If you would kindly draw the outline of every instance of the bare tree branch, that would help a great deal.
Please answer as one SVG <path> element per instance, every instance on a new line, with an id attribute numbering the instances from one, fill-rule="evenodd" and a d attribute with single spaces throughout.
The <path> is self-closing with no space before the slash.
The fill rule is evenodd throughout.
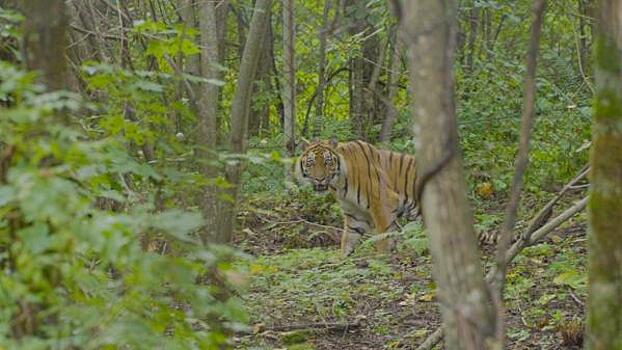
<path id="1" fill-rule="evenodd" d="M 502 348 L 504 343 L 503 301 L 503 288 L 507 268 L 505 254 L 510 244 L 517 214 L 524 174 L 528 165 L 529 145 L 535 111 L 535 93 L 536 87 L 535 80 L 538 51 L 546 0 L 535 0 L 533 8 L 534 18 L 531 29 L 531 34 L 527 56 L 527 70 L 524 85 L 523 106 L 522 110 L 520 139 L 515 172 L 512 182 L 510 198 L 507 208 L 496 255 L 497 271 L 494 277 L 496 289 L 491 292 L 497 307 L 498 318 L 496 334 L 497 340 Z"/>

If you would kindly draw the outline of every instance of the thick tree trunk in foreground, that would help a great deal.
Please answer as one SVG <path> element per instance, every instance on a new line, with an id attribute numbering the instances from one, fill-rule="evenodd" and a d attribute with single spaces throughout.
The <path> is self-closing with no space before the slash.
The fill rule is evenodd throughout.
<path id="1" fill-rule="evenodd" d="M 66 29 L 68 21 L 65 10 L 65 4 L 63 0 L 20 0 L 20 7 L 26 18 L 24 25 L 22 52 L 28 70 L 38 70 L 43 74 L 42 79 L 48 90 L 56 90 L 65 88 L 67 79 L 65 55 L 66 43 Z"/>
<path id="2" fill-rule="evenodd" d="M 600 0 L 600 19 L 595 44 L 595 71 L 597 92 L 595 99 L 592 149 L 590 154 L 592 187 L 589 203 L 589 266 L 586 349 L 597 350 L 622 349 L 622 226 L 620 222 L 622 215 L 622 0 Z"/>
<path id="3" fill-rule="evenodd" d="M 417 146 L 418 177 L 425 178 L 421 196 L 423 215 L 430 242 L 430 249 L 434 264 L 434 275 L 438 285 L 438 297 L 444 324 L 445 345 L 447 349 L 485 349 L 495 338 L 495 313 L 490 301 L 490 296 L 485 284 L 478 254 L 477 243 L 468 202 L 457 138 L 457 127 L 455 115 L 453 71 L 457 7 L 455 1 L 419 0 L 404 3 L 403 16 L 404 40 L 410 47 L 410 75 L 415 100 L 414 117 Z"/>
<path id="4" fill-rule="evenodd" d="M 268 22 L 272 0 L 257 0 L 255 6 L 241 61 L 237 84 L 232 103 L 231 114 L 230 151 L 235 154 L 244 154 L 246 150 L 246 142 L 249 112 L 252 95 L 252 86 L 261 53 L 261 49 L 264 42 L 263 37 L 268 27 Z M 221 213 L 223 222 L 222 230 L 218 232 L 221 242 L 229 242 L 231 238 L 235 221 L 235 205 L 237 200 L 239 179 L 242 171 L 242 161 L 227 166 L 227 181 L 234 186 L 227 191 L 232 201 L 224 202 L 224 209 Z"/>
<path id="5" fill-rule="evenodd" d="M 47 91 L 55 91 L 67 88 L 67 70 L 65 50 L 68 20 L 64 0 L 23 0 L 17 3 L 25 18 L 23 23 L 22 50 L 23 57 L 27 70 L 37 70 L 41 75 L 40 81 L 44 84 Z M 4 321 L 8 315 L 12 319 L 5 324 L 6 329 L 1 333 L 17 340 L 24 338 L 32 340 L 22 343 L 32 345 L 36 335 L 46 334 L 46 328 L 53 328 L 59 321 L 58 310 L 51 307 L 47 298 L 38 299 L 30 297 L 26 294 L 14 302 L 20 306 L 14 311 L 5 310 Z M 14 156 L 25 150 L 19 150 L 20 146 L 0 143 L 0 185 L 6 181 L 6 176 Z M 58 291 L 61 275 L 66 271 L 58 266 L 50 264 L 49 269 L 40 274 L 37 286 L 45 286 L 51 290 Z M 5 217 L 10 237 L 19 238 L 20 229 L 24 227 L 21 217 L 20 209 L 11 209 Z M 54 120 L 42 120 L 42 122 L 52 122 L 59 126 L 68 126 L 69 118 L 64 113 L 56 112 Z M 12 255 L 8 253 L 8 259 L 3 257 L 2 266 L 12 266 L 5 270 L 10 273 L 15 268 L 16 262 Z M 38 138 L 53 137 L 49 135 L 30 135 Z"/>

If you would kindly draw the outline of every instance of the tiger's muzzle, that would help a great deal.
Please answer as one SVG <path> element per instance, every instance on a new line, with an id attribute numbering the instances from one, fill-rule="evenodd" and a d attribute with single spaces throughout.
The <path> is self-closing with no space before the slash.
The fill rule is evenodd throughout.
<path id="1" fill-rule="evenodd" d="M 314 190 L 317 192 L 323 192 L 327 190 L 328 189 L 328 185 L 326 184 L 317 183 L 315 184 L 314 185 Z"/>
<path id="2" fill-rule="evenodd" d="M 318 192 L 324 192 L 329 189 L 329 185 L 333 178 L 334 178 L 334 174 L 331 174 L 321 179 L 315 179 L 313 182 L 313 186 L 315 191 Z"/>

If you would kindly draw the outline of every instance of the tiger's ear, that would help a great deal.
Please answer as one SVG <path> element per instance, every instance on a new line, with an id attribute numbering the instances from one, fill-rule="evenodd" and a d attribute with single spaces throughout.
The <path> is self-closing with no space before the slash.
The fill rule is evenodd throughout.
<path id="1" fill-rule="evenodd" d="M 336 148 L 338 144 L 338 143 L 337 139 L 333 137 L 329 140 L 329 144 L 332 148 Z"/>
<path id="2" fill-rule="evenodd" d="M 298 147 L 302 152 L 306 151 L 306 150 L 309 146 L 310 145 L 309 141 L 303 138 L 301 138 L 299 144 L 298 142 Z"/>

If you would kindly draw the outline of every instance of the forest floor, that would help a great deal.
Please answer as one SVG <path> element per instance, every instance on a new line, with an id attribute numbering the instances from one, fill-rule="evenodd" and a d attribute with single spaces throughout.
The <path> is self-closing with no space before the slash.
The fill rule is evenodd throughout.
<path id="1" fill-rule="evenodd" d="M 409 232 L 400 236 L 397 252 L 390 257 L 377 257 L 370 238 L 350 257 L 343 259 L 338 255 L 339 216 L 311 217 L 294 199 L 290 203 L 269 199 L 248 201 L 242 214 L 244 224 L 238 236 L 239 246 L 254 257 L 249 266 L 249 284 L 241 296 L 250 315 L 254 334 L 236 337 L 236 349 L 289 349 L 293 350 L 330 349 L 414 349 L 441 324 L 435 294 L 435 284 L 431 275 L 431 262 L 421 224 L 409 225 Z M 506 293 L 508 349 L 579 349 L 582 342 L 586 280 L 585 270 L 586 228 L 584 212 L 565 223 L 539 244 L 525 249 L 510 266 Z M 490 202 L 487 207 L 476 210 L 476 229 L 481 230 L 495 230 L 502 217 L 502 206 Z M 491 246 L 481 245 L 485 266 L 490 266 Z"/>

